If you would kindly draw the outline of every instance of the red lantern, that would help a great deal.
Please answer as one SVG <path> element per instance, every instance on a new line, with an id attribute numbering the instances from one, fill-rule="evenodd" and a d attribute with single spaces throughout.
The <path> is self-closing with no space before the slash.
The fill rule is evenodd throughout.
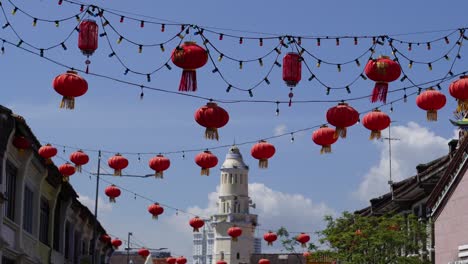
<path id="1" fill-rule="evenodd" d="M 73 166 L 68 162 L 66 162 L 66 163 L 59 166 L 58 169 L 60 173 L 61 173 L 63 177 L 63 181 L 68 181 L 68 178 L 75 173 L 75 167 Z"/>
<path id="2" fill-rule="evenodd" d="M 193 227 L 193 232 L 199 232 L 199 229 L 204 226 L 205 222 L 200 218 L 197 216 L 193 218 L 189 221 L 190 226 Z"/>
<path id="3" fill-rule="evenodd" d="M 262 258 L 262 260 L 261 258 L 258 262 L 258 264 L 270 264 L 270 261 L 267 259 Z"/>
<path id="4" fill-rule="evenodd" d="M 72 161 L 75 165 L 76 170 L 77 172 L 81 172 L 82 170 L 82 166 L 88 163 L 89 161 L 89 156 L 82 151 L 83 150 L 79 150 L 74 152 L 70 155 L 70 161 Z"/>
<path id="5" fill-rule="evenodd" d="M 170 160 L 166 157 L 160 154 L 150 159 L 149 163 L 149 167 L 154 170 L 155 170 L 155 177 L 158 178 L 163 178 L 163 172 L 169 168 L 170 166 Z"/>
<path id="6" fill-rule="evenodd" d="M 317 145 L 321 145 L 322 147 L 321 151 L 320 152 L 321 154 L 326 153 L 331 153 L 331 145 L 335 143 L 338 139 L 335 135 L 335 129 L 329 128 L 328 126 L 324 125 L 317 130 L 313 132 L 312 139 Z"/>
<path id="7" fill-rule="evenodd" d="M 218 264 L 227 264 L 227 262 L 223 260 L 219 260 L 215 263 Z"/>
<path id="8" fill-rule="evenodd" d="M 152 218 L 156 220 L 160 214 L 161 215 L 164 211 L 164 209 L 163 207 L 158 204 L 160 203 L 154 203 L 148 207 L 148 211 L 151 215 L 152 213 Z"/>
<path id="9" fill-rule="evenodd" d="M 207 51 L 202 48 L 192 41 L 188 41 L 179 46 L 172 51 L 171 58 L 173 63 L 177 66 L 183 69 L 183 71 L 179 87 L 179 91 L 196 91 L 197 89 L 196 69 L 200 68 L 206 64 L 208 60 L 208 56 Z"/>
<path id="10" fill-rule="evenodd" d="M 353 108 L 346 103 L 342 102 L 337 105 L 331 108 L 327 112 L 326 117 L 328 122 L 332 125 L 336 127 L 335 133 L 335 137 L 341 136 L 342 138 L 346 138 L 347 131 L 347 127 L 349 127 L 357 123 L 359 119 L 359 113 Z"/>
<path id="11" fill-rule="evenodd" d="M 289 100 L 289 107 L 290 105 L 291 107 L 293 94 L 292 89 L 299 83 L 301 79 L 302 63 L 302 59 L 300 55 L 298 53 L 290 52 L 285 55 L 283 59 L 283 71 L 282 75 L 283 79 L 288 87 L 290 87 Z"/>
<path id="12" fill-rule="evenodd" d="M 53 83 L 54 90 L 58 93 L 63 96 L 60 106 L 60 108 L 74 109 L 75 105 L 75 98 L 83 95 L 87 92 L 88 88 L 88 84 L 86 80 L 80 76 L 79 76 L 77 72 L 73 71 L 67 71 L 67 72 L 58 76 L 54 78 Z"/>
<path id="13" fill-rule="evenodd" d="M 309 242 L 310 238 L 310 236 L 304 233 L 299 234 L 296 238 L 296 242 L 297 240 L 300 244 L 301 242 L 302 247 L 306 247 L 306 243 Z"/>
<path id="14" fill-rule="evenodd" d="M 185 264 L 187 263 L 187 259 L 184 257 L 182 256 L 178 258 L 177 257 L 176 262 L 178 264 Z"/>
<path id="15" fill-rule="evenodd" d="M 170 257 L 166 258 L 166 260 L 167 264 L 176 264 L 176 258 Z"/>
<path id="16" fill-rule="evenodd" d="M 268 168 L 268 159 L 272 157 L 275 153 L 275 147 L 271 144 L 264 140 L 262 140 L 257 143 L 251 148 L 251 154 L 254 158 L 259 160 L 259 168 Z"/>
<path id="17" fill-rule="evenodd" d="M 273 242 L 277 240 L 277 234 L 271 231 L 267 232 L 269 233 L 265 233 L 263 237 L 265 241 L 266 241 L 269 246 L 272 246 L 273 244 Z"/>
<path id="18" fill-rule="evenodd" d="M 430 121 L 437 121 L 437 111 L 444 107 L 446 103 L 446 98 L 444 94 L 439 91 L 432 89 L 434 88 L 430 88 L 418 95 L 416 99 L 416 103 L 418 107 L 424 110 L 426 110 L 427 114 L 427 120 Z"/>
<path id="19" fill-rule="evenodd" d="M 204 175 L 209 176 L 209 169 L 215 167 L 218 163 L 218 158 L 213 154 L 209 151 L 207 150 L 205 151 L 200 153 L 195 157 L 195 161 L 197 165 L 201 167 L 201 175 Z"/>
<path id="20" fill-rule="evenodd" d="M 231 235 L 232 241 L 237 241 L 239 236 L 243 235 L 242 234 L 242 229 L 238 227 L 235 225 L 231 227 L 230 227 L 227 232 L 230 237 Z"/>
<path id="21" fill-rule="evenodd" d="M 57 149 L 50 144 L 46 144 L 46 145 L 40 147 L 38 151 L 38 154 L 46 160 L 46 164 L 51 164 L 52 162 L 51 158 L 55 156 L 57 153 Z"/>
<path id="22" fill-rule="evenodd" d="M 361 230 L 359 229 L 358 228 L 355 232 L 355 235 L 358 236 L 362 236 L 363 234 Z"/>
<path id="23" fill-rule="evenodd" d="M 108 186 L 105 190 L 105 194 L 109 197 L 109 201 L 110 203 L 114 203 L 116 202 L 116 198 L 120 196 L 121 194 L 121 190 L 116 186 L 112 184 L 113 185 Z"/>
<path id="24" fill-rule="evenodd" d="M 394 81 L 400 77 L 401 73 L 401 68 L 398 62 L 392 60 L 387 56 L 381 56 L 377 59 L 370 59 L 365 68 L 365 73 L 368 78 L 376 82 L 373 92 L 371 100 L 372 102 L 381 101 L 386 104 L 386 100 L 388 89 L 388 83 Z"/>
<path id="25" fill-rule="evenodd" d="M 457 99 L 458 103 L 457 112 L 466 111 L 468 110 L 468 77 L 466 74 L 465 76 L 461 76 L 460 79 L 455 81 L 451 83 L 449 87 L 449 91 L 451 95 L 452 96 Z"/>
<path id="26" fill-rule="evenodd" d="M 215 103 L 209 102 L 204 106 L 200 108 L 196 111 L 194 116 L 197 123 L 202 126 L 206 128 L 205 133 L 205 138 L 210 139 L 214 139 L 219 140 L 218 129 L 224 126 L 228 123 L 229 119 L 229 114 L 224 109 L 220 107 Z"/>
<path id="27" fill-rule="evenodd" d="M 102 234 L 100 237 L 100 241 L 104 243 L 104 244 L 108 244 L 111 243 L 111 238 L 110 236 L 106 234 Z"/>
<path id="28" fill-rule="evenodd" d="M 303 253 L 303 257 L 307 259 L 311 257 L 312 256 L 311 252 L 307 251 Z"/>
<path id="29" fill-rule="evenodd" d="M 27 138 L 23 136 L 15 136 L 12 143 L 18 150 L 21 153 L 30 148 L 31 148 L 31 144 Z"/>
<path id="30" fill-rule="evenodd" d="M 120 154 L 118 152 L 117 154 L 110 158 L 109 157 L 108 164 L 110 168 L 114 169 L 114 175 L 117 176 L 121 176 L 122 174 L 122 170 L 126 168 L 128 165 L 128 160 Z"/>
<path id="31" fill-rule="evenodd" d="M 111 243 L 114 248 L 114 249 L 118 249 L 122 244 L 122 241 L 121 240 L 117 238 L 117 239 L 112 240 Z"/>
<path id="32" fill-rule="evenodd" d="M 150 255 L 150 251 L 149 250 L 145 248 L 140 248 L 142 249 L 139 249 L 137 253 L 139 254 L 137 255 L 139 255 L 145 259 Z"/>
<path id="33" fill-rule="evenodd" d="M 90 61 L 89 58 L 95 51 L 98 47 L 98 27 L 97 23 L 93 20 L 89 19 L 86 19 L 81 22 L 79 27 L 78 46 L 81 51 L 82 51 L 83 55 L 87 56 L 86 65 L 86 72 L 88 74 Z"/>
<path id="34" fill-rule="evenodd" d="M 377 109 L 376 109 L 371 112 L 370 112 L 363 117 L 362 122 L 363 126 L 368 129 L 371 130 L 370 139 L 369 137 L 370 140 L 375 139 L 380 139 L 381 137 L 381 131 L 389 127 L 389 126 L 391 122 L 390 117 L 385 113 Z"/>

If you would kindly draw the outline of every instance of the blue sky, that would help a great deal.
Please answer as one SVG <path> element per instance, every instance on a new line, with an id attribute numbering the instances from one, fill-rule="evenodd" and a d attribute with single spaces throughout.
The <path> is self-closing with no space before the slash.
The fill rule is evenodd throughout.
<path id="1" fill-rule="evenodd" d="M 275 104 L 240 104 L 222 105 L 230 114 L 230 123 L 220 130 L 220 142 L 208 141 L 203 138 L 203 130 L 193 119 L 193 112 L 207 101 L 147 91 L 143 100 L 139 99 L 140 89 L 87 75 L 89 90 L 85 96 L 77 99 L 75 111 L 58 110 L 60 98 L 51 87 L 52 79 L 65 69 L 6 45 L 6 52 L 0 59 L 0 70 L 3 74 L 3 91 L 0 103 L 23 115 L 39 139 L 78 147 L 129 152 L 159 152 L 216 146 L 259 139 L 283 132 L 314 126 L 325 122 L 325 111 L 335 103 L 281 105 L 280 115 L 275 117 Z M 467 26 L 466 1 L 393 1 L 389 2 L 361 1 L 289 1 L 202 1 L 196 2 L 176 1 L 146 1 L 93 2 L 89 3 L 164 19 L 214 27 L 283 34 L 322 35 L 343 35 L 390 34 L 450 29 Z M 288 137 L 273 140 L 277 150 L 268 170 L 258 170 L 255 161 L 249 156 L 250 144 L 239 147 L 250 167 L 250 182 L 260 183 L 253 189 L 279 197 L 294 198 L 311 206 L 303 209 L 317 209 L 316 217 L 321 218 L 320 214 L 358 209 L 368 204 L 355 195 L 372 168 L 382 173 L 385 163 L 385 145 L 368 141 L 368 131 L 359 124 L 349 130 L 348 137 L 334 145 L 334 154 L 319 156 L 319 148 L 310 140 L 312 131 L 297 134 L 292 145 Z M 215 191 L 219 181 L 216 168 L 210 177 L 201 177 L 193 160 L 195 153 L 187 153 L 185 160 L 179 155 L 170 155 L 172 164 L 163 181 L 154 179 L 104 178 L 143 195 L 184 210 L 204 210 L 209 204 L 208 194 Z M 442 88 L 448 97 L 447 105 L 439 114 L 439 122 L 426 123 L 425 113 L 418 108 L 412 96 L 406 104 L 396 103 L 391 118 L 397 121 L 397 135 L 413 140 L 394 155 L 401 155 L 399 168 L 405 173 L 416 166 L 416 162 L 425 162 L 445 153 L 445 140 L 453 136 L 453 127 L 447 122 L 456 104 L 447 93 L 448 83 Z M 174 211 L 168 209 L 166 222 L 154 223 L 146 210 L 149 203 L 124 192 L 116 205 L 103 207 L 102 220 L 110 233 L 123 237 L 131 230 L 142 243 L 152 247 L 169 247 L 176 253 L 190 254 L 190 244 L 185 227 L 176 225 L 179 220 L 174 220 L 175 229 L 169 232 Z M 172 71 L 163 70 L 152 77 L 152 82 L 147 84 L 145 76 L 123 75 L 124 70 L 115 59 L 107 57 L 111 52 L 104 38 L 100 38 L 99 48 L 92 57 L 91 71 L 168 90 L 177 90 L 181 71 L 174 66 Z M 39 46 L 46 46 L 60 42 L 71 30 L 76 22 L 63 23 L 57 28 L 52 24 L 40 23 L 33 29 L 32 21 L 21 13 L 11 16 L 11 5 L 5 1 L 4 6 L 13 26 L 24 39 Z M 168 44 L 163 54 L 158 47 L 145 49 L 138 55 L 136 46 L 124 42 L 117 47 L 115 34 L 110 36 L 112 44 L 128 65 L 138 70 L 148 71 L 166 60 L 176 43 Z M 328 96 L 317 82 L 307 82 L 308 74 L 303 70 L 303 80 L 295 90 L 295 99 L 345 99 L 369 94 L 373 86 L 371 81 L 358 81 L 349 96 L 345 91 L 334 91 Z M 351 41 L 344 41 L 336 48 L 334 41 L 323 41 L 319 50 L 312 41 L 302 43 L 318 55 L 331 61 L 351 60 L 370 46 L 363 40 L 356 48 Z M 225 94 L 226 84 L 212 72 L 213 66 L 209 64 L 198 72 L 199 95 L 227 99 L 249 99 L 248 94 L 232 90 L 229 94 Z M 159 28 L 147 25 L 142 30 L 137 22 L 127 21 L 120 26 L 117 17 L 108 17 L 127 37 L 147 43 L 164 41 L 175 30 L 166 26 L 166 33 L 160 33 Z M 241 86 L 248 86 L 262 78 L 268 67 L 260 68 L 257 63 L 245 64 L 241 72 L 235 64 L 222 60 L 221 69 L 232 82 Z M 54 19 L 76 13 L 79 9 L 72 5 L 30 1 L 13 3 L 38 17 Z M 265 206 L 257 211 L 266 228 L 276 228 L 281 224 L 316 231 L 320 224 L 318 219 L 308 223 L 291 223 L 296 220 L 284 217 L 285 209 Z M 254 58 L 275 46 L 276 41 L 265 42 L 264 49 L 246 39 L 243 45 L 226 38 L 220 43 L 212 36 L 215 45 L 239 58 Z M 282 82 L 280 69 L 275 67 L 270 78 L 272 85 L 262 85 L 254 91 L 253 99 L 286 100 L 288 89 Z M 412 80 L 420 82 L 443 77 L 451 63 L 443 61 L 434 65 L 430 72 L 425 65 L 416 65 L 409 71 L 405 61 L 401 64 Z M 335 67 L 322 66 L 317 73 L 325 82 L 336 86 L 348 83 L 355 77 L 359 69 L 351 63 L 338 74 Z M 68 51 L 57 49 L 44 54 L 74 67 L 83 67 L 85 58 L 77 49 L 75 34 L 67 43 Z M 442 41 L 427 51 L 423 45 L 408 53 L 405 46 L 400 46 L 403 52 L 419 60 L 430 60 L 445 54 L 454 41 L 448 46 Z M 94 180 L 77 173 L 71 182 L 83 197 L 94 197 Z M 128 156 L 130 163 L 127 173 L 138 174 L 150 173 L 147 163 L 149 156 L 143 156 L 139 163 L 136 156 Z M 445 32 L 398 37 L 404 40 L 426 41 L 444 35 Z M 454 72 L 467 71 L 464 47 L 461 52 L 462 59 L 455 64 Z M 351 103 L 359 111 L 374 107 L 366 100 Z M 9 27 L 0 32 L 1 37 L 17 42 Z M 281 212 L 274 221 L 265 217 L 272 209 Z M 227 149 L 213 151 L 222 162 Z M 96 156 L 90 152 L 92 161 L 86 168 L 95 170 Z M 388 48 L 378 47 L 377 54 L 390 52 Z M 389 87 L 399 88 L 405 85 L 397 81 Z M 401 93 L 390 95 L 390 100 L 402 97 Z M 101 196 L 106 185 L 101 184 Z"/>

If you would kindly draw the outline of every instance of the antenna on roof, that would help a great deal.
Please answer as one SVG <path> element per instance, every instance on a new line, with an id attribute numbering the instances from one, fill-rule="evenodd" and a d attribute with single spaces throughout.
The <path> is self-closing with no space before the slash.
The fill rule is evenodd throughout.
<path id="1" fill-rule="evenodd" d="M 384 137 L 380 140 L 387 140 L 389 145 L 389 179 L 388 183 L 390 187 L 390 191 L 392 192 L 392 196 L 393 198 L 393 193 L 392 186 L 393 182 L 392 177 L 392 154 L 391 143 L 392 141 L 401 140 L 398 138 L 392 138 L 391 135 L 391 124 L 390 124 L 388 128 L 388 137 Z M 398 121 L 391 121 L 391 123 L 397 122 Z"/>

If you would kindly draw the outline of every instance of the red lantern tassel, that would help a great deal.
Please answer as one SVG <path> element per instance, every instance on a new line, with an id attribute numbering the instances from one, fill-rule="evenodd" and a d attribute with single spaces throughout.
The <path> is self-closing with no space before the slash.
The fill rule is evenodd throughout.
<path id="1" fill-rule="evenodd" d="M 53 159 L 49 158 L 48 159 L 47 158 L 45 162 L 47 163 L 45 164 L 52 164 L 52 160 Z"/>
<path id="2" fill-rule="evenodd" d="M 201 171 L 201 176 L 205 175 L 208 176 L 209 176 L 209 171 L 210 173 L 209 168 L 202 168 Z"/>
<path id="3" fill-rule="evenodd" d="M 63 182 L 69 182 L 69 177 L 65 176 L 63 176 L 62 179 Z"/>
<path id="4" fill-rule="evenodd" d="M 232 241 L 235 242 L 239 241 L 238 240 L 238 238 L 236 237 L 232 237 Z"/>
<path id="5" fill-rule="evenodd" d="M 110 203 L 115 203 L 116 201 L 114 197 L 110 197 L 109 200 Z"/>
<path id="6" fill-rule="evenodd" d="M 114 172 L 114 176 L 121 176 L 122 174 L 122 170 L 118 169 L 115 169 Z"/>
<path id="7" fill-rule="evenodd" d="M 209 127 L 207 129 L 206 127 L 205 133 L 205 137 L 206 139 L 215 140 L 213 139 L 219 140 L 219 136 L 217 128 L 213 128 Z"/>
<path id="8" fill-rule="evenodd" d="M 62 99 L 60 106 L 60 108 L 70 109 L 70 110 L 74 109 L 75 104 L 75 100 L 74 97 L 64 96 Z"/>
<path id="9" fill-rule="evenodd" d="M 331 145 L 323 145 L 321 149 L 320 154 L 329 153 L 331 153 Z"/>
<path id="10" fill-rule="evenodd" d="M 153 214 L 152 219 L 157 220 L 158 218 L 158 216 L 157 215 L 154 215 Z"/>
<path id="11" fill-rule="evenodd" d="M 381 131 L 377 130 L 378 131 L 371 131 L 371 133 L 369 139 L 370 140 L 376 139 L 380 139 L 381 137 Z"/>
<path id="12" fill-rule="evenodd" d="M 268 243 L 268 246 L 272 246 L 273 244 L 270 240 Z"/>
<path id="13" fill-rule="evenodd" d="M 155 174 L 155 178 L 158 178 L 163 179 L 163 171 L 156 171 Z"/>
<path id="14" fill-rule="evenodd" d="M 437 121 L 437 110 L 428 110 L 427 113 L 427 120 L 430 121 Z"/>
<path id="15" fill-rule="evenodd" d="M 306 243 L 302 243 L 301 245 L 304 249 L 305 248 L 307 247 Z"/>
<path id="16" fill-rule="evenodd" d="M 199 232 L 199 229 L 194 227 L 193 230 L 193 232 Z"/>
<path id="17" fill-rule="evenodd" d="M 260 159 L 259 162 L 259 168 L 264 169 L 268 168 L 268 159 Z"/>
<path id="18" fill-rule="evenodd" d="M 336 127 L 336 129 L 334 135 L 335 138 L 341 137 L 342 138 L 346 138 L 347 133 L 347 129 L 345 128 L 340 127 Z"/>
<path id="19" fill-rule="evenodd" d="M 456 100 L 458 101 L 458 105 L 456 111 L 458 113 L 465 111 L 467 111 L 468 109 L 468 99 L 467 101 L 463 100 Z"/>
<path id="20" fill-rule="evenodd" d="M 383 102 L 385 105 L 387 96 L 388 90 L 388 83 L 384 82 L 376 82 L 373 92 L 371 100 L 372 103 L 379 101 Z"/>
<path id="21" fill-rule="evenodd" d="M 179 91 L 188 92 L 194 92 L 197 90 L 197 86 L 196 71 L 191 69 L 184 69 L 182 75 L 179 87 Z"/>
<path id="22" fill-rule="evenodd" d="M 76 165 L 75 168 L 76 172 L 80 172 L 81 174 L 82 170 L 82 166 L 80 165 Z"/>

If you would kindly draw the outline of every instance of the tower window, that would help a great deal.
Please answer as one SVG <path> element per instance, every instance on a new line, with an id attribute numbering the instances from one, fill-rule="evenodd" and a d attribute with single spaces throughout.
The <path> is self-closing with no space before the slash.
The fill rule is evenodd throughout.
<path id="1" fill-rule="evenodd" d="M 235 174 L 235 179 L 234 177 L 235 181 L 234 183 L 237 184 L 238 182 L 238 174 Z"/>
<path id="2" fill-rule="evenodd" d="M 230 174 L 230 184 L 233 184 L 234 182 L 234 175 Z"/>
<path id="3" fill-rule="evenodd" d="M 243 176 L 245 175 L 241 174 L 240 175 L 240 184 L 243 184 Z"/>
<path id="4" fill-rule="evenodd" d="M 240 258 L 240 253 L 238 252 L 237 251 L 236 258 L 237 259 L 239 260 Z"/>

